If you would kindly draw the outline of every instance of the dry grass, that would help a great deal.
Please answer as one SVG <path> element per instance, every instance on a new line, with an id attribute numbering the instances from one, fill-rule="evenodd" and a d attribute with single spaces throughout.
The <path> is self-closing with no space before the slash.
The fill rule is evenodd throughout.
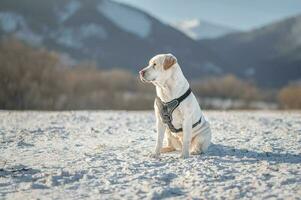
<path id="1" fill-rule="evenodd" d="M 285 87 L 281 89 L 278 95 L 278 99 L 280 104 L 282 108 L 287 109 L 300 109 L 301 107 L 301 85 L 295 84 L 294 85 L 290 85 Z"/>

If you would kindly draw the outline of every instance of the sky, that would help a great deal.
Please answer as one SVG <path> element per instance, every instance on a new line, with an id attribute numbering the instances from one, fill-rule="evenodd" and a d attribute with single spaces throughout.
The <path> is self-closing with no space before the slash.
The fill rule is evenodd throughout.
<path id="1" fill-rule="evenodd" d="M 119 2 L 131 5 L 145 11 L 166 23 L 174 23 L 185 20 L 198 19 L 218 24 L 224 25 L 241 30 L 250 30 L 287 17 L 301 14 L 301 0 L 114 0 Z"/>

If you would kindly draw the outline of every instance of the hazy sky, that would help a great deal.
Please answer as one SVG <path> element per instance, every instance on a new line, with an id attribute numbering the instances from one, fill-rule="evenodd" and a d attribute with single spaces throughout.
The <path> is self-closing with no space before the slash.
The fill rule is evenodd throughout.
<path id="1" fill-rule="evenodd" d="M 134 6 L 146 11 L 152 15 L 168 23 L 172 23 L 183 20 L 195 19 L 199 19 L 224 25 L 227 25 L 234 28 L 245 30 L 251 29 L 289 16 L 301 14 L 301 0 L 114 0 Z"/>

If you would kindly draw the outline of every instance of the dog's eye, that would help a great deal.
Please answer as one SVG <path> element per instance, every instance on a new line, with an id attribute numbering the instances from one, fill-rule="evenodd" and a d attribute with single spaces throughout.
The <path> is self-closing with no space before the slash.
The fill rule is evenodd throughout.
<path id="1" fill-rule="evenodd" d="M 153 63 L 153 68 L 155 68 L 156 64 L 157 63 Z"/>

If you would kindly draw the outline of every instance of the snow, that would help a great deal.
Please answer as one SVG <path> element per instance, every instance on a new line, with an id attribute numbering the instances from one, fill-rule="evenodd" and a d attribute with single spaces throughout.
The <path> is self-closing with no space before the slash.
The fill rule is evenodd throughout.
<path id="1" fill-rule="evenodd" d="M 0 28 L 2 28 L 5 32 L 10 33 L 15 31 L 18 27 L 19 26 L 23 26 L 25 24 L 24 19 L 23 17 L 15 13 L 11 12 L 0 12 Z"/>
<path id="2" fill-rule="evenodd" d="M 83 24 L 78 27 L 75 28 L 71 27 L 65 27 L 53 33 L 52 33 L 51 37 L 57 41 L 58 43 L 63 45 L 67 47 L 74 48 L 78 49 L 83 47 L 84 45 L 84 40 L 91 37 L 95 37 L 101 39 L 106 39 L 108 35 L 107 34 L 106 30 L 100 25 L 93 23 L 86 23 L 88 24 Z"/>
<path id="3" fill-rule="evenodd" d="M 297 18 L 294 23 L 295 23 L 294 26 L 293 25 L 290 31 L 291 32 L 291 36 L 290 36 L 292 40 L 294 43 L 295 44 L 291 46 L 295 47 L 301 45 L 301 39 L 300 35 L 301 29 L 301 17 Z"/>
<path id="4" fill-rule="evenodd" d="M 255 68 L 247 68 L 245 71 L 244 75 L 245 73 L 245 75 L 251 77 L 249 76 L 254 76 L 256 72 Z"/>
<path id="5" fill-rule="evenodd" d="M 43 38 L 42 36 L 37 34 L 30 30 L 23 16 L 20 15 L 13 12 L 1 12 L 0 15 L 0 28 L 2 28 L 5 32 L 10 33 L 15 33 L 15 36 L 20 39 L 29 43 L 33 45 L 38 45 L 42 43 Z"/>
<path id="6" fill-rule="evenodd" d="M 236 30 L 232 28 L 221 25 L 216 24 L 209 22 L 201 21 L 197 19 L 192 19 L 190 20 L 186 20 L 182 21 L 172 24 L 172 26 L 181 31 L 185 34 L 191 38 L 195 40 L 206 39 L 211 39 L 223 36 L 227 34 L 235 32 Z"/>
<path id="7" fill-rule="evenodd" d="M 93 23 L 88 23 L 90 24 L 85 24 L 81 26 L 79 31 L 81 35 L 81 37 L 86 38 L 88 38 L 94 36 L 99 38 L 104 39 L 107 37 L 107 33 L 103 27 L 97 24 Z"/>
<path id="8" fill-rule="evenodd" d="M 213 63 L 209 61 L 207 61 L 207 63 L 206 61 L 202 67 L 202 71 L 203 69 L 206 73 L 221 74 L 223 71 L 223 69 Z"/>
<path id="9" fill-rule="evenodd" d="M 198 38 L 198 34 L 193 30 L 197 27 L 199 27 L 200 23 L 200 21 L 195 19 L 191 20 L 189 20 L 176 23 L 174 26 L 187 35 L 193 39 L 197 39 Z"/>
<path id="10" fill-rule="evenodd" d="M 61 23 L 65 21 L 71 17 L 81 6 L 81 3 L 78 1 L 70 1 L 70 3 L 69 1 L 65 7 L 64 6 L 62 10 L 58 12 L 59 20 Z"/>
<path id="11" fill-rule="evenodd" d="M 98 199 L 157 199 L 167 197 L 174 199 L 264 199 L 270 198 L 281 199 L 298 199 L 301 195 L 301 112 L 237 111 L 210 111 L 205 113 L 211 122 L 213 137 L 213 143 L 209 148 L 208 152 L 202 155 L 193 156 L 185 160 L 179 159 L 179 152 L 163 154 L 159 160 L 148 157 L 155 144 L 155 118 L 153 112 L 99 111 L 32 112 L 0 111 L 0 199 Z"/>
<path id="12" fill-rule="evenodd" d="M 101 13 L 110 20 L 116 25 L 120 28 L 126 31 L 134 34 L 142 38 L 145 38 L 149 36 L 151 32 L 151 27 L 152 25 L 150 19 L 142 13 L 138 11 L 120 4 L 106 0 L 104 0 L 97 7 L 99 12 Z"/>
<path id="13" fill-rule="evenodd" d="M 35 33 L 30 30 L 27 26 L 22 26 L 24 27 L 20 30 L 19 30 L 15 33 L 16 37 L 22 40 L 27 42 L 32 45 L 37 45 L 37 46 L 41 44 L 43 40 L 43 37 L 42 36 Z"/>
<path id="14" fill-rule="evenodd" d="M 81 41 L 78 40 L 75 34 L 73 29 L 71 28 L 64 28 L 60 30 L 53 34 L 52 35 L 53 38 L 60 44 L 70 48 L 74 48 L 78 49 L 82 47 L 82 45 Z"/>

